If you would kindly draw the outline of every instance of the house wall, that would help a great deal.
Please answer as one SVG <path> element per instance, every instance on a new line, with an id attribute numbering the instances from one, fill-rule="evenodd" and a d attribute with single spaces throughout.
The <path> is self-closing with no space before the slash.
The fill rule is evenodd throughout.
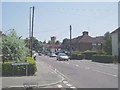
<path id="1" fill-rule="evenodd" d="M 87 50 L 91 50 L 92 48 L 92 44 L 90 43 L 77 43 L 72 45 L 74 51 L 78 51 L 82 52 Z"/>
<path id="2" fill-rule="evenodd" d="M 114 56 L 118 56 L 118 33 L 112 33 L 112 55 Z"/>

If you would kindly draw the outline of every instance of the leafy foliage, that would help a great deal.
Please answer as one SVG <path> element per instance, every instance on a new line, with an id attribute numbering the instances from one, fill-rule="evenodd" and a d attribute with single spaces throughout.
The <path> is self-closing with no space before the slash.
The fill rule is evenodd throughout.
<path id="1" fill-rule="evenodd" d="M 13 62 L 7 62 L 3 63 L 0 63 L 2 66 L 2 75 L 5 76 L 10 76 L 17 75 L 21 76 L 22 75 L 26 75 L 26 65 L 20 65 L 14 66 L 14 71 L 13 69 L 13 65 L 12 67 Z M 34 75 L 37 70 L 36 63 L 33 58 L 29 57 L 26 58 L 26 59 L 29 64 L 27 70 L 28 68 L 27 72 L 28 70 L 28 75 Z"/>
<path id="2" fill-rule="evenodd" d="M 85 59 L 91 60 L 92 56 L 98 53 L 95 51 L 88 50 L 86 52 L 85 50 L 82 54 L 85 56 Z"/>
<path id="3" fill-rule="evenodd" d="M 113 63 L 114 61 L 114 57 L 111 55 L 93 55 L 92 57 L 92 61 L 96 62 L 105 63 Z"/>
<path id="4" fill-rule="evenodd" d="M 112 53 L 112 40 L 111 35 L 108 31 L 107 34 L 106 32 L 104 36 L 105 38 L 105 46 L 104 44 L 103 49 L 106 53 L 106 54 L 111 55 Z"/>
<path id="5" fill-rule="evenodd" d="M 20 39 L 17 35 L 14 29 L 10 30 L 8 31 L 10 31 L 7 35 L 2 37 L 2 51 L 3 57 L 2 55 L 3 63 L 5 62 L 3 61 L 13 61 L 17 62 L 21 60 L 24 60 L 26 57 L 28 52 L 28 48 L 25 47 L 25 45 L 24 40 Z"/>
<path id="6" fill-rule="evenodd" d="M 32 43 L 33 49 L 33 50 L 37 52 L 42 50 L 42 42 L 38 41 L 35 37 L 32 38 L 32 36 L 29 40 L 27 37 L 24 41 L 25 41 L 26 47 L 30 48 L 31 40 L 32 39 L 33 41 L 33 45 Z"/>

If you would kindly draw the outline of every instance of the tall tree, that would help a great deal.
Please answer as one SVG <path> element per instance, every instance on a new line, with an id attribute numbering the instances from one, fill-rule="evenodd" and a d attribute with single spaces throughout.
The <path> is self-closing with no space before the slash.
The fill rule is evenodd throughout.
<path id="1" fill-rule="evenodd" d="M 24 40 L 20 39 L 17 35 L 14 29 L 10 29 L 12 30 L 9 30 L 9 32 L 6 36 L 2 36 L 2 52 L 3 56 L 2 57 L 3 63 L 6 61 L 17 61 L 15 62 L 20 61 L 25 60 L 25 59 L 27 56 L 28 52 L 28 48 L 25 47 L 25 45 Z"/>
<path id="2" fill-rule="evenodd" d="M 52 44 L 51 40 L 49 40 L 47 44 Z"/>
<path id="3" fill-rule="evenodd" d="M 65 38 L 62 43 L 63 44 L 68 44 L 69 43 L 69 39 Z"/>
<path id="4" fill-rule="evenodd" d="M 33 50 L 37 52 L 42 50 L 42 42 L 37 40 L 34 36 L 33 38 L 33 43 L 32 47 L 33 45 Z M 30 39 L 27 38 L 24 40 L 26 44 L 26 47 L 30 48 L 30 41 L 31 37 Z"/>
<path id="5" fill-rule="evenodd" d="M 112 41 L 111 34 L 108 32 L 106 32 L 104 36 L 105 40 L 105 45 L 104 43 L 103 49 L 106 53 L 107 54 L 111 55 L 112 53 Z"/>
<path id="6" fill-rule="evenodd" d="M 69 51 L 70 47 L 69 46 L 69 42 L 70 40 L 66 38 L 65 38 L 62 43 L 61 46 L 61 48 Z"/>
<path id="7" fill-rule="evenodd" d="M 57 45 L 61 44 L 59 43 L 61 42 L 57 40 L 55 43 Z"/>

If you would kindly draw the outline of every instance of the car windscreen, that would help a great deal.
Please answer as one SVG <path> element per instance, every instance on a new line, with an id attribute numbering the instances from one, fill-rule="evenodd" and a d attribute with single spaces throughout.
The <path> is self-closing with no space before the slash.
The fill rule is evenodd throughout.
<path id="1" fill-rule="evenodd" d="M 59 53 L 59 56 L 65 56 L 67 55 L 63 53 Z"/>

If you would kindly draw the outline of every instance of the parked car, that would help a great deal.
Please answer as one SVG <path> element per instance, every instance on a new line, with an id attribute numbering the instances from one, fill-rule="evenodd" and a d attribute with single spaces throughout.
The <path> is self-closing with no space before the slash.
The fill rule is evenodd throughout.
<path id="1" fill-rule="evenodd" d="M 50 57 L 55 57 L 58 56 L 54 53 L 50 53 Z"/>
<path id="2" fill-rule="evenodd" d="M 63 61 L 67 60 L 68 62 L 69 58 L 65 53 L 58 53 L 57 58 L 56 56 L 57 60 L 62 61 L 60 60 L 65 60 Z"/>

